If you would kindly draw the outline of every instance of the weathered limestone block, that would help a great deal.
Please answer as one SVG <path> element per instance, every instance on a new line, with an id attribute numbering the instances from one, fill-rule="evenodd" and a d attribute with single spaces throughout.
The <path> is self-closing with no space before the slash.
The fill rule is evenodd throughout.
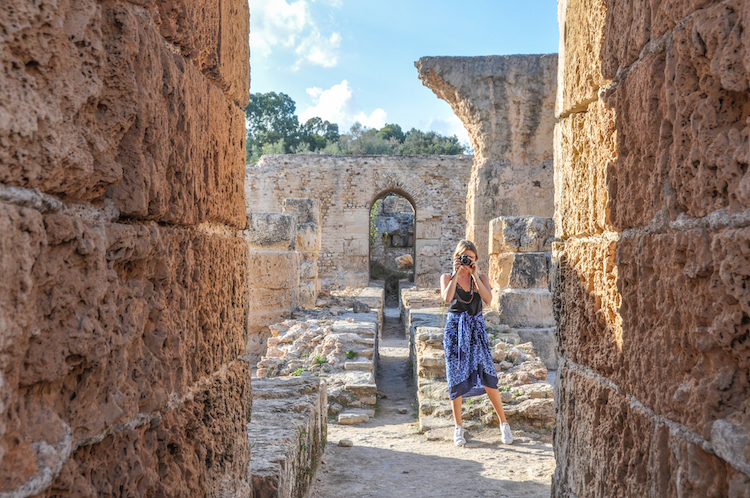
<path id="1" fill-rule="evenodd" d="M 265 289 L 284 290 L 297 288 L 299 284 L 299 254 L 293 251 L 250 251 L 248 259 L 249 273 L 249 289 Z"/>
<path id="2" fill-rule="evenodd" d="M 311 223 L 318 225 L 321 223 L 321 203 L 319 199 L 313 198 L 285 198 L 282 203 L 282 212 L 295 216 L 300 224 Z"/>
<path id="3" fill-rule="evenodd" d="M 615 240 L 592 240 L 570 239 L 564 245 L 564 251 L 553 253 L 552 287 L 558 300 L 553 309 L 558 325 L 558 345 L 561 353 L 579 363 L 588 365 L 605 375 L 612 371 L 611 361 L 619 357 L 619 346 L 622 342 L 622 320 L 618 311 L 622 301 L 617 285 L 616 244 Z M 582 358 L 583 354 L 587 355 L 586 359 Z"/>
<path id="4" fill-rule="evenodd" d="M 548 328 L 516 328 L 511 330 L 518 335 L 522 343 L 533 343 L 535 352 L 548 370 L 557 370 L 558 366 L 557 348 L 556 341 L 556 327 Z"/>
<path id="5" fill-rule="evenodd" d="M 489 254 L 512 252 L 544 252 L 552 250 L 550 244 L 554 236 L 555 229 L 552 218 L 544 218 L 532 216 L 502 216 L 489 221 L 490 231 L 490 243 Z"/>
<path id="6" fill-rule="evenodd" d="M 266 342 L 271 335 L 268 326 L 290 317 L 292 312 L 298 307 L 301 285 L 299 275 L 299 253 L 291 251 L 250 251 L 248 263 L 248 284 L 249 300 L 247 320 L 247 352 L 250 363 L 255 364 L 266 351 Z M 309 286 L 303 286 L 308 293 Z"/>
<path id="7" fill-rule="evenodd" d="M 305 198 L 286 198 L 282 203 L 282 212 L 295 216 L 298 224 L 297 241 L 298 250 L 302 251 L 315 252 L 320 251 L 322 242 L 321 221 L 321 208 L 319 199 Z"/>
<path id="8" fill-rule="evenodd" d="M 296 218 L 294 216 L 274 213 L 249 213 L 247 216 L 247 228 L 243 232 L 245 240 L 247 241 L 250 249 L 254 251 L 294 251 L 296 246 L 297 226 Z"/>
<path id="9" fill-rule="evenodd" d="M 576 113 L 558 122 L 555 129 L 555 207 L 554 224 L 557 237 L 585 236 L 601 233 L 612 228 L 608 206 L 609 200 L 606 178 L 608 164 L 616 159 L 615 113 L 607 109 L 600 100 L 589 105 L 586 112 Z"/>
<path id="10" fill-rule="evenodd" d="M 622 356 L 623 368 L 617 371 L 616 382 L 660 415 L 679 422 L 708 439 L 713 421 L 731 415 L 750 425 L 750 416 L 744 405 L 750 394 L 750 319 L 750 294 L 746 288 L 750 271 L 750 227 L 713 234 L 701 229 L 653 236 L 623 237 L 618 244 L 619 288 L 622 294 L 621 310 L 623 330 Z M 746 442 L 744 452 L 750 452 L 750 442 Z"/>
<path id="11" fill-rule="evenodd" d="M 601 42 L 605 28 L 607 11 L 606 0 L 559 0 L 558 5 L 558 18 L 561 33 L 559 47 L 560 61 L 558 69 L 558 82 L 555 114 L 560 118 L 585 110 L 587 105 L 598 99 L 598 89 L 610 82 L 601 75 Z"/>
<path id="12" fill-rule="evenodd" d="M 327 440 L 327 393 L 326 382 L 316 378 L 281 377 L 270 379 L 254 379 L 253 384 L 253 421 L 247 425 L 247 438 L 254 451 L 250 467 L 252 483 L 252 496 L 290 498 L 305 496 L 314 480 Z"/>
<path id="13" fill-rule="evenodd" d="M 104 213 L 91 207 L 86 217 L 68 213 L 66 208 L 44 212 L 3 202 L 0 206 L 2 285 L 0 291 L 2 310 L 2 366 L 4 410 L 0 415 L 0 470 L 0 481 L 12 484 L 14 490 L 26 482 L 41 491 L 47 487 L 53 474 L 47 471 L 66 464 L 71 453 L 93 444 L 98 455 L 108 450 L 98 442 L 116 427 L 136 427 L 144 414 L 169 413 L 171 399 L 181 399 L 244 352 L 245 316 L 247 311 L 246 244 L 238 238 L 159 226 L 111 223 Z M 246 378 L 236 374 L 237 389 L 245 389 Z M 230 419 L 216 419 L 218 431 L 224 423 L 234 424 Z M 56 458 L 46 454 L 48 447 L 55 448 Z M 48 394 L 38 396 L 38 388 L 43 387 Z"/>
<path id="14" fill-rule="evenodd" d="M 5 96 L 0 111 L 0 161 L 5 166 L 0 173 L 0 182 L 34 188 L 77 202 L 111 197 L 122 215 L 187 225 L 210 221 L 243 227 L 244 113 L 194 67 L 168 48 L 153 22 L 140 7 L 126 3 L 102 5 L 89 0 L 75 0 L 62 6 L 44 1 L 33 4 L 15 0 L 3 6 L 2 22 L 7 36 L 0 55 L 9 72 L 0 89 Z M 46 22 L 44 30 L 35 29 L 48 12 L 54 12 L 55 22 Z M 248 70 L 243 60 L 240 70 Z"/>
<path id="15" fill-rule="evenodd" d="M 552 488 L 554 497 L 581 496 L 669 496 L 673 495 L 710 496 L 745 496 L 750 479 L 713 454 L 671 432 L 669 427 L 658 422 L 645 411 L 632 404 L 628 398 L 579 367 L 566 365 L 558 371 L 555 393 L 557 406 L 554 443 L 557 463 Z"/>
<path id="16" fill-rule="evenodd" d="M 617 228 L 626 228 L 648 224 L 659 209 L 666 207 L 672 220 L 682 212 L 694 217 L 701 217 L 723 207 L 738 212 L 750 208 L 750 178 L 746 166 L 750 160 L 750 127 L 745 109 L 750 102 L 749 85 L 750 69 L 738 61 L 750 58 L 750 50 L 738 37 L 750 20 L 745 2 L 735 1 L 720 4 L 697 12 L 667 35 L 669 43 L 661 44 L 630 69 L 622 81 L 606 95 L 605 102 L 614 108 L 617 116 L 618 156 L 610 171 L 608 184 L 612 200 L 610 217 Z M 672 144 L 686 144 L 677 148 Z M 669 186 L 662 185 L 668 178 Z"/>
<path id="17" fill-rule="evenodd" d="M 219 87 L 239 108 L 244 108 L 247 104 L 249 97 L 250 76 L 247 62 L 250 56 L 247 35 L 249 31 L 249 12 L 248 3 L 241 0 L 180 0 L 172 2 L 156 2 L 152 0 L 136 0 L 131 3 L 146 5 L 156 18 L 160 34 L 169 42 L 178 47 L 182 55 L 192 61 L 206 77 Z"/>
<path id="18" fill-rule="evenodd" d="M 475 154 L 467 199 L 467 222 L 466 237 L 474 241 L 482 257 L 488 254 L 488 225 L 491 219 L 498 214 L 505 216 L 531 215 L 538 216 L 553 216 L 553 137 L 557 63 L 557 54 L 477 57 L 424 57 L 415 63 L 422 83 L 432 89 L 438 97 L 447 101 L 468 130 Z"/>
<path id="19" fill-rule="evenodd" d="M 546 289 L 507 289 L 501 290 L 493 289 L 492 308 L 501 312 L 500 321 L 508 326 L 518 328 L 539 327 L 543 328 L 554 327 L 556 323 L 552 312 L 551 293 Z"/>
<path id="20" fill-rule="evenodd" d="M 547 288 L 549 282 L 550 252 L 533 252 L 531 253 L 511 253 L 491 254 L 488 275 L 491 287 L 496 290 L 503 290 L 509 288 L 520 289 Z"/>
<path id="21" fill-rule="evenodd" d="M 605 77 L 614 79 L 619 69 L 628 67 L 637 60 L 644 45 L 650 41 L 655 41 L 671 30 L 683 19 L 695 12 L 721 2 L 717 0 L 692 0 L 688 1 L 670 0 L 654 4 L 648 0 L 639 0 L 624 4 L 609 0 L 606 7 L 607 18 L 601 43 L 602 71 Z"/>
<path id="22" fill-rule="evenodd" d="M 250 480 L 247 471 L 251 448 L 246 436 L 250 404 L 249 374 L 244 362 L 235 361 L 227 366 L 226 370 L 202 383 L 167 411 L 144 414 L 143 418 L 123 427 L 118 427 L 100 441 L 93 441 L 74 450 L 48 488 L 38 496 L 67 496 L 94 497 L 105 495 L 134 495 L 151 494 L 176 498 L 195 494 L 196 490 L 205 490 L 205 497 L 248 496 L 251 491 Z"/>

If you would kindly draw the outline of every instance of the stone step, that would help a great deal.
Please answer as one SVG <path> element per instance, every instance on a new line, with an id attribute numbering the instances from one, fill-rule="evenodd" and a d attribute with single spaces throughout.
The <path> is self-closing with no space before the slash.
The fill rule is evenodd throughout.
<path id="1" fill-rule="evenodd" d="M 265 379 L 252 379 L 253 399 L 251 421 L 246 427 L 251 450 L 250 474 L 254 497 L 275 497 L 288 498 L 306 495 L 314 478 L 323 453 L 327 432 L 327 398 L 326 383 L 316 378 L 277 377 Z"/>
<path id="2" fill-rule="evenodd" d="M 348 361 L 344 363 L 344 370 L 354 370 L 373 371 L 373 361 Z"/>
<path id="3" fill-rule="evenodd" d="M 340 424 L 347 425 L 353 425 L 367 422 L 375 416 L 375 411 L 370 409 L 349 409 L 339 414 L 337 419 Z"/>

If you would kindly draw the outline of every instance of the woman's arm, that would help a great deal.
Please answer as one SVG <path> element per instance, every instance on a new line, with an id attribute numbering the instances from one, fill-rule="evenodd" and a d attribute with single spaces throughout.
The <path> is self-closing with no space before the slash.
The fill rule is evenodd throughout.
<path id="1" fill-rule="evenodd" d="M 449 274 L 441 274 L 441 296 L 445 302 L 449 302 L 453 299 L 455 292 L 457 281 L 457 273 L 463 271 L 464 267 L 460 265 L 458 257 L 454 257 L 453 264 L 454 274 L 453 272 L 453 277 Z"/>
<path id="2" fill-rule="evenodd" d="M 475 263 L 471 270 L 471 276 L 474 280 L 477 290 L 485 304 L 491 304 L 492 298 L 491 289 L 490 285 L 489 280 L 486 274 L 480 274 Z"/>

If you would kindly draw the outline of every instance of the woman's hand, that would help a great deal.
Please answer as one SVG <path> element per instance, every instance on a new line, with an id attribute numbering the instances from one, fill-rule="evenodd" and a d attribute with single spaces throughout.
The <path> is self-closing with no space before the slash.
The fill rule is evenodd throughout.
<path id="1" fill-rule="evenodd" d="M 457 254 L 453 260 L 453 270 L 455 274 L 459 275 L 463 275 L 467 273 L 471 274 L 471 268 L 467 266 L 461 265 L 460 258 Z"/>

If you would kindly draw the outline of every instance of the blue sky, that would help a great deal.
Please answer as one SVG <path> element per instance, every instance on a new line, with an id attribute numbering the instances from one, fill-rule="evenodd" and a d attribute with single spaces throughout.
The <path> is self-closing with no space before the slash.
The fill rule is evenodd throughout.
<path id="1" fill-rule="evenodd" d="M 315 115 L 339 124 L 344 132 L 357 120 L 369 127 L 382 127 L 384 123 L 396 123 L 406 130 L 414 127 L 450 135 L 455 134 L 468 144 L 468 136 L 448 104 L 436 97 L 419 79 L 413 63 L 423 56 L 468 56 L 558 52 L 557 0 L 467 0 L 462 2 L 443 0 L 249 0 L 251 15 L 251 92 L 284 92 L 295 100 L 301 122 Z"/>

